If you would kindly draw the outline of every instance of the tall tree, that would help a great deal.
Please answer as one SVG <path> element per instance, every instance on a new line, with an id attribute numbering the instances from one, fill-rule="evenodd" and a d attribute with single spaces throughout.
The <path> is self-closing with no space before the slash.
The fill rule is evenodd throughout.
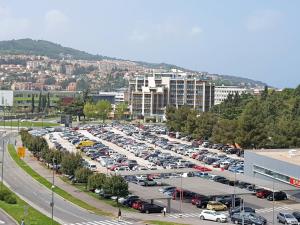
<path id="1" fill-rule="evenodd" d="M 89 119 L 94 118 L 98 117 L 97 116 L 96 108 L 95 104 L 94 104 L 91 102 L 87 102 L 84 106 L 83 111 L 85 116 L 89 118 Z"/>
<path id="2" fill-rule="evenodd" d="M 42 106 L 42 95 L 40 91 L 39 95 L 38 104 L 38 112 L 41 112 Z"/>
<path id="3" fill-rule="evenodd" d="M 115 114 L 117 119 L 124 119 L 124 116 L 125 114 L 128 110 L 128 104 L 124 102 L 122 103 L 117 104 L 115 110 Z"/>
<path id="4" fill-rule="evenodd" d="M 119 175 L 112 175 L 112 176 L 107 178 L 105 184 L 104 182 L 103 188 L 105 192 L 117 197 L 116 199 L 117 203 L 120 197 L 124 197 L 128 195 L 129 191 L 128 190 L 128 184 L 124 179 L 124 178 Z"/>
<path id="5" fill-rule="evenodd" d="M 111 111 L 111 105 L 109 101 L 105 100 L 100 100 L 102 101 L 98 101 L 95 107 L 96 108 L 96 112 L 99 118 L 102 119 L 103 123 L 105 122 L 105 121 L 108 117 L 108 115 Z"/>
<path id="6" fill-rule="evenodd" d="M 34 94 L 32 94 L 31 105 L 31 113 L 34 113 L 35 109 L 35 101 Z"/>

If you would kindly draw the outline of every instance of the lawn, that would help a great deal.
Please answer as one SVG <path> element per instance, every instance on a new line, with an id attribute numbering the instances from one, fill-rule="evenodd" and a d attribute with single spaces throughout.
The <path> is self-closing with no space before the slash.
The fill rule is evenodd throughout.
<path id="1" fill-rule="evenodd" d="M 0 208 L 1 208 L 17 221 L 20 223 L 22 218 L 24 218 L 25 222 L 25 224 L 38 225 L 42 225 L 40 224 L 47 225 L 52 225 L 52 223 L 51 218 L 50 218 L 43 214 L 33 208 L 20 198 L 9 190 L 6 186 L 3 185 L 3 189 L 7 189 L 11 192 L 13 196 L 15 196 L 17 200 L 17 204 L 8 204 L 3 201 L 0 201 Z M 53 225 L 58 225 L 60 224 L 55 221 L 54 221 Z M 26 215 L 23 214 L 26 212 Z"/>
<path id="2" fill-rule="evenodd" d="M 145 222 L 146 224 L 161 225 L 189 225 L 187 224 L 177 223 L 171 222 L 167 222 L 154 220 L 150 220 Z"/>
<path id="3" fill-rule="evenodd" d="M 25 121 L 23 122 L 19 122 L 19 127 L 47 127 L 60 126 L 60 124 L 56 123 L 49 122 L 33 121 Z M 13 120 L 15 121 L 6 120 L 4 124 L 4 122 L 5 121 L 0 121 L 0 126 L 4 126 L 4 125 L 8 127 L 12 126 L 13 127 L 18 127 L 18 121 Z"/>
<path id="4" fill-rule="evenodd" d="M 31 168 L 28 164 L 18 157 L 17 153 L 13 145 L 9 143 L 8 148 L 8 150 L 11 156 L 18 165 L 26 172 L 36 180 L 40 183 L 46 187 L 51 190 L 52 183 L 48 181 L 48 180 L 41 176 Z M 108 212 L 103 211 L 92 206 L 76 198 L 62 189 L 58 188 L 60 187 L 55 187 L 54 192 L 62 197 L 67 200 L 87 210 L 94 212 L 95 214 L 107 216 L 111 216 L 112 214 Z"/>

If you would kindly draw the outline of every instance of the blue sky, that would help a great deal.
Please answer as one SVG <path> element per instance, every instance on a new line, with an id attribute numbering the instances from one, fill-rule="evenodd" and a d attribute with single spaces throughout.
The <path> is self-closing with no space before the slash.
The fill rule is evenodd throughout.
<path id="1" fill-rule="evenodd" d="M 44 39 L 59 43 L 63 45 L 94 53 L 127 59 L 170 63 L 196 70 L 222 74 L 235 75 L 260 80 L 277 87 L 294 87 L 300 84 L 300 16 L 299 11 L 300 1 L 296 0 L 285 1 L 281 0 L 205 0 L 103 0 L 0 0 L 0 40 L 16 39 L 23 38 Z"/>

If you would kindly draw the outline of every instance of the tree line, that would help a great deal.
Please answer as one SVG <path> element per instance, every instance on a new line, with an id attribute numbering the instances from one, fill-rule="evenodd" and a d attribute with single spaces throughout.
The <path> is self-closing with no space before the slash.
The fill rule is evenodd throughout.
<path id="1" fill-rule="evenodd" d="M 248 94 L 232 94 L 222 103 L 213 107 L 209 112 L 200 113 L 186 106 L 181 107 L 177 109 L 172 106 L 168 107 L 166 111 L 167 125 L 170 131 L 178 131 L 190 135 L 194 138 L 200 140 L 209 140 L 218 143 L 238 145 L 244 148 L 291 148 L 300 147 L 300 85 L 294 89 L 285 89 L 281 91 L 270 90 L 266 87 L 259 97 Z"/>
<path id="2" fill-rule="evenodd" d="M 84 165 L 84 161 L 79 153 L 74 154 L 67 151 L 62 151 L 55 149 L 50 149 L 46 140 L 42 137 L 33 136 L 25 130 L 21 130 L 20 133 L 22 142 L 25 147 L 39 160 L 43 161 L 48 167 L 56 170 L 57 172 L 62 173 L 75 178 L 74 180 L 78 183 L 86 184 L 86 188 L 90 191 L 94 191 L 96 189 L 101 189 L 104 193 L 109 194 L 113 196 L 117 196 L 117 201 L 119 197 L 124 197 L 128 195 L 128 183 L 124 179 L 124 178 L 118 175 L 114 175 L 108 176 L 102 173 L 94 173 Z"/>

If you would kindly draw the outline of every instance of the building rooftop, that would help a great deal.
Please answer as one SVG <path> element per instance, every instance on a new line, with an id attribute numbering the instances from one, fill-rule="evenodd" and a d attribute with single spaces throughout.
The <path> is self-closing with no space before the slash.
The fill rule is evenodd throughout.
<path id="1" fill-rule="evenodd" d="M 299 166 L 300 166 L 300 149 L 265 149 L 263 150 L 256 150 L 255 153 L 260 155 L 272 158 L 278 160 L 291 163 L 296 165 Z"/>

